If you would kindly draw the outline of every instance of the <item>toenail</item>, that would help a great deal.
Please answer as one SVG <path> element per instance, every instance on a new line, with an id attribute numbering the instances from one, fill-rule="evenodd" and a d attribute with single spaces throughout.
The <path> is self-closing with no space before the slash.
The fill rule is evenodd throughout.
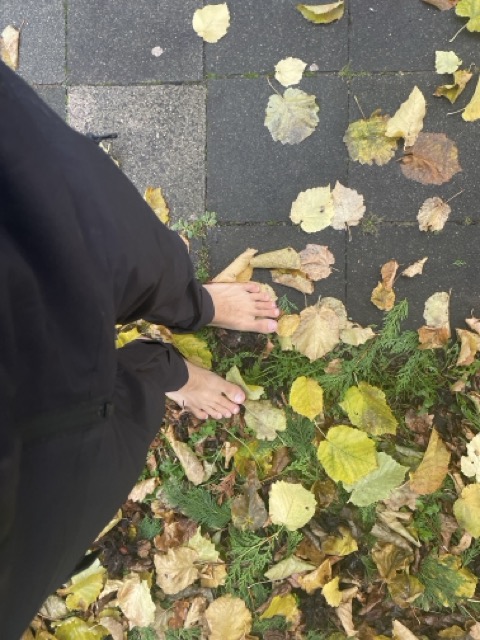
<path id="1" fill-rule="evenodd" d="M 233 413 L 236 414 L 238 414 L 240 409 L 238 408 L 240 407 L 236 407 L 233 409 Z"/>
<path id="2" fill-rule="evenodd" d="M 269 321 L 268 324 L 268 330 L 271 332 L 275 331 L 277 329 L 278 323 L 275 321 Z"/>
<path id="3" fill-rule="evenodd" d="M 238 393 L 235 397 L 234 400 L 235 402 L 240 403 L 244 401 L 244 396 L 242 394 Z"/>

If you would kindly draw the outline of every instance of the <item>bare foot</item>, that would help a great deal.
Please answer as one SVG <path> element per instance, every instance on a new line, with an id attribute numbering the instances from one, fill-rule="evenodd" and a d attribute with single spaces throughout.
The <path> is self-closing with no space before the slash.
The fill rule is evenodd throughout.
<path id="1" fill-rule="evenodd" d="M 228 418 L 240 411 L 239 405 L 245 400 L 245 394 L 240 387 L 228 382 L 216 374 L 185 361 L 189 376 L 187 383 L 177 391 L 165 394 L 180 406 L 186 408 L 195 416 L 200 419 L 206 419 L 210 416 L 215 419 Z"/>
<path id="2" fill-rule="evenodd" d="M 277 322 L 273 319 L 279 316 L 279 310 L 268 294 L 262 291 L 259 285 L 253 282 L 246 283 L 212 283 L 204 285 L 213 300 L 215 314 L 211 325 L 228 329 L 265 333 L 269 333 L 277 330 Z"/>

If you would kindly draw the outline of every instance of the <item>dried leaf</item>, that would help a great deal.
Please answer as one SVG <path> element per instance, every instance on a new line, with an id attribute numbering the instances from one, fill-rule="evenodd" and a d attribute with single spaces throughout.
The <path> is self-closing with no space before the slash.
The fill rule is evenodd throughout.
<path id="1" fill-rule="evenodd" d="M 462 60 L 452 51 L 435 51 L 435 69 L 438 74 L 452 74 L 457 71 L 457 70 L 462 63 Z"/>
<path id="2" fill-rule="evenodd" d="M 422 231 L 439 231 L 443 229 L 451 211 L 451 207 L 439 197 L 432 197 L 425 200 L 418 213 L 417 218 L 419 225 L 419 229 Z"/>
<path id="3" fill-rule="evenodd" d="M 327 474 L 336 482 L 340 481 L 352 484 L 378 467 L 374 442 L 363 432 L 345 425 L 339 425 L 330 428 L 326 439 L 319 444 L 317 455 Z"/>
<path id="4" fill-rule="evenodd" d="M 357 542 L 347 527 L 339 526 L 339 535 L 335 535 L 327 536 L 322 542 L 321 546 L 322 552 L 328 555 L 342 556 L 346 556 L 358 550 L 358 546 Z"/>
<path id="5" fill-rule="evenodd" d="M 283 410 L 273 406 L 269 400 L 262 400 L 254 401 L 246 399 L 243 404 L 245 408 L 245 421 L 248 428 L 252 429 L 255 433 L 257 438 L 261 440 L 268 440 L 273 441 L 276 437 L 278 432 L 284 431 L 287 425 L 285 414 Z"/>
<path id="6" fill-rule="evenodd" d="M 290 214 L 290 218 L 294 224 L 300 224 L 302 230 L 308 233 L 318 232 L 331 224 L 335 212 L 332 193 L 329 186 L 308 189 L 300 193 L 292 205 Z"/>
<path id="7" fill-rule="evenodd" d="M 392 289 L 396 275 L 399 265 L 395 260 L 390 260 L 381 267 L 382 282 L 387 289 Z"/>
<path id="8" fill-rule="evenodd" d="M 308 378 L 304 376 L 300 376 L 295 379 L 291 387 L 289 399 L 289 403 L 293 410 L 297 413 L 304 416 L 313 421 L 317 416 L 323 412 L 323 391 L 319 384 L 314 379 Z"/>
<path id="9" fill-rule="evenodd" d="M 301 269 L 301 262 L 300 255 L 291 246 L 283 249 L 269 252 L 263 254 L 257 255 L 250 260 L 250 265 L 255 268 L 291 269 Z"/>
<path id="10" fill-rule="evenodd" d="M 453 84 L 447 84 L 437 87 L 433 95 L 437 97 L 445 97 L 453 104 L 461 94 L 472 77 L 472 73 L 465 70 L 459 70 L 454 73 L 454 80 Z"/>
<path id="11" fill-rule="evenodd" d="M 405 148 L 406 155 L 402 158 L 401 170 L 406 177 L 424 184 L 434 184 L 439 185 L 449 181 L 457 173 L 462 170 L 458 160 L 458 149 L 455 143 L 444 134 L 436 133 L 420 133 L 414 146 Z"/>
<path id="12" fill-rule="evenodd" d="M 198 526 L 196 533 L 191 537 L 190 537 L 186 543 L 186 547 L 197 552 L 198 556 L 196 561 L 201 562 L 217 562 L 219 559 L 219 553 L 216 549 L 215 545 L 207 538 L 201 535 L 201 528 Z"/>
<path id="13" fill-rule="evenodd" d="M 403 103 L 394 115 L 388 121 L 385 133 L 387 137 L 399 138 L 400 137 L 404 138 L 406 147 L 412 146 L 415 142 L 419 134 L 423 127 L 423 121 L 426 114 L 426 102 L 424 97 L 419 88 L 415 86 L 407 100 Z"/>
<path id="14" fill-rule="evenodd" d="M 336 613 L 348 637 L 354 637 L 358 635 L 358 632 L 355 628 L 353 621 L 353 610 L 352 599 L 345 601 L 346 593 L 358 592 L 358 588 L 352 588 L 354 589 L 349 589 L 342 592 L 342 602 L 336 609 Z"/>
<path id="15" fill-rule="evenodd" d="M 344 0 L 340 0 L 331 4 L 309 5 L 301 4 L 297 5 L 297 10 L 308 20 L 316 24 L 326 24 L 341 19 L 344 14 Z"/>
<path id="16" fill-rule="evenodd" d="M 427 349 L 440 348 L 446 345 L 450 337 L 449 308 L 449 294 L 445 292 L 437 292 L 428 298 L 425 304 L 424 317 L 427 325 L 418 329 L 420 349 Z"/>
<path id="17" fill-rule="evenodd" d="M 448 472 L 448 468 L 450 460 L 450 452 L 446 447 L 438 435 L 437 431 L 433 428 L 427 449 L 421 462 L 418 468 L 412 473 L 410 482 L 412 490 L 421 495 L 432 494 L 441 487 Z"/>
<path id="18" fill-rule="evenodd" d="M 199 576 L 198 570 L 194 564 L 198 557 L 198 553 L 191 549 L 183 547 L 172 549 L 168 549 L 166 554 L 158 554 L 154 556 L 154 560 L 156 571 L 156 581 L 166 595 L 170 595 L 178 593 L 194 582 Z"/>
<path id="19" fill-rule="evenodd" d="M 363 328 L 359 325 L 355 323 L 348 321 L 346 327 L 340 331 L 340 338 L 343 343 L 355 346 L 358 346 L 375 337 L 375 334 L 371 328 Z"/>
<path id="20" fill-rule="evenodd" d="M 461 497 L 453 504 L 453 512 L 460 526 L 474 537 L 480 537 L 480 484 L 479 483 L 468 485 L 462 490 Z"/>
<path id="21" fill-rule="evenodd" d="M 329 605 L 333 607 L 338 607 L 342 601 L 342 595 L 339 589 L 339 577 L 337 576 L 325 585 L 322 589 L 322 594 Z"/>
<path id="22" fill-rule="evenodd" d="M 340 340 L 340 324 L 338 316 L 332 309 L 325 307 L 312 306 L 305 309 L 300 313 L 300 322 L 298 327 L 291 337 L 293 346 L 299 351 L 308 357 L 312 361 L 316 360 L 333 350 Z"/>
<path id="23" fill-rule="evenodd" d="M 278 62 L 275 66 L 275 79 L 281 84 L 286 87 L 298 84 L 302 78 L 305 69 L 307 64 L 298 58 L 288 57 Z"/>
<path id="24" fill-rule="evenodd" d="M 83 620 L 77 617 L 71 617 L 61 622 L 56 628 L 54 636 L 55 640 L 103 640 L 108 635 L 108 631 L 96 622 L 91 623 Z M 37 640 L 41 640 L 41 636 L 37 635 Z"/>
<path id="25" fill-rule="evenodd" d="M 300 315 L 296 314 L 288 314 L 280 317 L 278 321 L 277 334 L 281 337 L 291 337 L 297 328 L 300 322 Z"/>
<path id="26" fill-rule="evenodd" d="M 137 483 L 128 496 L 128 499 L 137 502 L 143 502 L 147 495 L 151 494 L 155 489 L 158 482 L 158 478 L 150 478 Z"/>
<path id="27" fill-rule="evenodd" d="M 358 385 L 350 387 L 346 392 L 343 401 L 339 403 L 341 408 L 346 412 L 352 424 L 373 435 L 382 435 L 388 433 L 395 434 L 398 423 L 386 401 L 385 393 L 380 389 L 365 382 L 361 381 Z"/>
<path id="28" fill-rule="evenodd" d="M 289 287 L 293 288 L 305 294 L 309 295 L 313 293 L 314 289 L 313 283 L 304 271 L 296 270 L 272 270 L 271 273 L 273 282 Z"/>
<path id="29" fill-rule="evenodd" d="M 465 320 L 466 324 L 473 330 L 477 333 L 480 334 L 480 319 L 478 319 L 474 317 Z"/>
<path id="30" fill-rule="evenodd" d="M 480 117 L 480 78 L 479 78 L 474 94 L 462 113 L 462 117 L 465 121 L 472 122 L 478 120 Z M 480 25 L 480 13 L 479 15 L 479 27 Z"/>
<path id="31" fill-rule="evenodd" d="M 464 366 L 472 364 L 478 351 L 480 350 L 480 335 L 467 330 L 457 329 L 457 335 L 461 341 L 461 349 L 456 364 L 458 366 Z"/>
<path id="32" fill-rule="evenodd" d="M 74 575 L 71 579 L 71 585 L 57 592 L 61 595 L 67 595 L 66 602 L 67 608 L 71 611 L 75 610 L 86 611 L 91 604 L 96 601 L 103 587 L 106 575 L 106 571 L 101 565 L 99 560 L 97 559 L 85 570 Z"/>
<path id="33" fill-rule="evenodd" d="M 370 165 L 374 163 L 380 166 L 387 164 L 395 154 L 397 146 L 397 139 L 387 137 L 385 133 L 389 116 L 380 114 L 380 112 L 374 112 L 370 118 L 360 120 L 350 123 L 343 139 L 349 151 L 350 158 L 361 163 Z"/>
<path id="34" fill-rule="evenodd" d="M 335 264 L 335 259 L 333 255 L 330 251 L 327 246 L 325 246 L 314 244 L 307 244 L 305 249 L 300 252 L 301 268 L 308 276 L 311 280 L 316 281 L 323 279 L 329 276 L 332 270 L 330 265 Z"/>
<path id="35" fill-rule="evenodd" d="M 258 253 L 258 250 L 249 248 L 247 249 L 241 254 L 229 265 L 225 269 L 212 279 L 212 282 L 221 282 L 225 283 L 238 282 L 244 282 L 250 280 L 253 270 L 250 264 L 251 259 Z M 250 274 L 245 278 L 245 273 Z"/>
<path id="36" fill-rule="evenodd" d="M 185 443 L 176 440 L 174 434 L 173 428 L 171 425 L 166 432 L 166 437 L 179 461 L 188 479 L 196 486 L 200 485 L 208 479 L 209 475 L 204 466 L 190 447 Z"/>
<path id="37" fill-rule="evenodd" d="M 409 566 L 414 560 L 414 555 L 411 550 L 403 548 L 391 543 L 380 545 L 377 543 L 372 550 L 371 556 L 377 567 L 380 577 L 387 582 L 391 582 L 397 575 L 397 572 L 403 571 L 407 571 Z"/>
<path id="38" fill-rule="evenodd" d="M 300 484 L 291 483 L 283 481 L 277 481 L 271 484 L 269 502 L 269 512 L 272 523 L 285 526 L 288 530 L 293 531 L 303 527 L 313 517 L 316 507 L 316 501 L 314 495 Z"/>
<path id="39" fill-rule="evenodd" d="M 288 622 L 294 623 L 298 621 L 301 614 L 298 608 L 296 599 L 294 595 L 290 593 L 283 595 L 278 595 L 274 596 L 266 610 L 260 615 L 260 619 L 268 619 L 277 616 L 284 616 Z"/>
<path id="40" fill-rule="evenodd" d="M 305 590 L 309 595 L 329 582 L 332 577 L 332 566 L 330 560 L 326 559 L 312 572 L 302 576 L 297 577 L 297 581 L 301 588 Z"/>
<path id="41" fill-rule="evenodd" d="M 467 455 L 461 457 L 461 470 L 464 475 L 468 477 L 475 477 L 475 482 L 480 483 L 480 432 L 467 444 Z"/>
<path id="42" fill-rule="evenodd" d="M 393 308 L 395 301 L 395 292 L 391 289 L 386 288 L 383 283 L 379 282 L 372 292 L 371 298 L 371 302 L 379 309 L 385 311 L 389 311 Z"/>
<path id="43" fill-rule="evenodd" d="M 466 25 L 467 30 L 472 32 L 476 32 L 480 31 L 480 5 L 479 0 L 460 0 L 456 6 L 455 12 L 458 16 L 463 17 L 468 17 L 469 19 Z"/>
<path id="44" fill-rule="evenodd" d="M 287 88 L 283 96 L 275 94 L 269 97 L 264 124 L 269 130 L 274 141 L 279 141 L 283 144 L 298 144 L 313 133 L 319 121 L 318 115 L 319 107 L 314 96 L 297 89 Z"/>
<path id="45" fill-rule="evenodd" d="M 457 4 L 459 0 L 423 0 L 423 1 L 436 7 L 442 11 L 449 10 L 451 9 Z"/>
<path id="46" fill-rule="evenodd" d="M 123 583 L 118 592 L 117 597 L 118 605 L 128 620 L 129 628 L 137 627 L 148 627 L 154 620 L 156 607 L 153 602 L 150 590 L 146 580 L 141 580 L 137 573 L 132 575 Z"/>
<path id="47" fill-rule="evenodd" d="M 412 264 L 405 269 L 401 273 L 402 276 L 411 278 L 417 275 L 421 275 L 423 272 L 423 268 L 425 263 L 428 259 L 428 257 L 424 257 L 424 258 L 417 261 Z"/>
<path id="48" fill-rule="evenodd" d="M 289 577 L 294 574 L 301 573 L 315 569 L 315 566 L 298 558 L 295 556 L 290 556 L 290 557 L 274 565 L 264 574 L 268 579 L 273 581 L 278 580 L 282 580 Z"/>
<path id="49" fill-rule="evenodd" d="M 364 202 L 364 197 L 355 190 L 350 188 L 344 187 L 341 183 L 337 181 L 335 187 L 332 192 L 333 203 L 334 207 L 334 215 L 331 224 L 334 229 L 339 230 L 344 230 L 352 226 L 357 226 L 365 213 L 366 208 Z"/>
<path id="50" fill-rule="evenodd" d="M 211 603 L 205 613 L 205 618 L 208 624 L 209 630 L 209 640 L 245 640 L 251 630 L 252 622 L 252 616 L 242 599 L 230 595 L 226 595 L 218 598 Z"/>
<path id="51" fill-rule="evenodd" d="M 149 206 L 150 206 L 162 223 L 168 224 L 169 220 L 169 209 L 167 204 L 162 193 L 162 189 L 149 186 L 145 189 L 144 198 Z"/>
<path id="52" fill-rule="evenodd" d="M 18 69 L 19 59 L 19 50 L 20 30 L 9 24 L 3 31 L 0 36 L 0 59 L 10 68 L 15 71 Z"/>
<path id="53" fill-rule="evenodd" d="M 410 630 L 397 620 L 393 620 L 393 640 L 421 640 L 417 636 L 413 634 Z"/>
<path id="54" fill-rule="evenodd" d="M 200 581 L 201 587 L 208 588 L 216 588 L 225 584 L 227 573 L 227 568 L 225 564 L 216 564 L 212 565 L 207 565 L 202 567 L 200 571 Z"/>
<path id="55" fill-rule="evenodd" d="M 194 31 L 208 43 L 215 43 L 225 36 L 230 25 L 230 14 L 227 3 L 213 5 L 206 5 L 202 8 L 196 10 L 193 17 L 192 24 Z"/>
<path id="56" fill-rule="evenodd" d="M 264 525 L 268 517 L 268 513 L 266 509 L 263 501 L 258 492 L 261 487 L 256 474 L 249 473 L 245 484 L 243 488 L 243 495 L 239 495 L 233 500 L 231 509 L 232 515 L 232 519 L 234 526 L 242 530 L 255 531 Z"/>

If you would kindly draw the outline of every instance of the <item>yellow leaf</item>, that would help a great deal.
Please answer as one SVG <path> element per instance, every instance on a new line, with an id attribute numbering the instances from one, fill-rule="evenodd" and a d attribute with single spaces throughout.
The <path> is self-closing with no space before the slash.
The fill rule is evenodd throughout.
<path id="1" fill-rule="evenodd" d="M 110 632 L 97 623 L 89 623 L 77 617 L 71 617 L 66 620 L 61 622 L 56 629 L 55 634 L 55 640 L 103 640 Z"/>
<path id="2" fill-rule="evenodd" d="M 200 577 L 200 581 L 201 587 L 206 588 L 216 588 L 225 584 L 227 573 L 227 568 L 225 564 L 219 564 L 217 563 L 212 565 L 206 565 L 201 568 Z"/>
<path id="3" fill-rule="evenodd" d="M 248 400 L 259 400 L 264 392 L 264 387 L 257 385 L 250 385 L 245 382 L 237 366 L 233 366 L 227 373 L 225 377 L 227 381 L 228 381 L 239 386 L 243 389 Z"/>
<path id="4" fill-rule="evenodd" d="M 301 269 L 301 264 L 300 255 L 291 246 L 283 249 L 269 252 L 252 257 L 250 261 L 250 265 L 255 268 L 291 269 Z"/>
<path id="5" fill-rule="evenodd" d="M 441 487 L 448 472 L 448 468 L 450 460 L 450 452 L 446 447 L 438 435 L 437 431 L 433 428 L 427 448 L 427 449 L 421 462 L 417 469 L 411 475 L 410 486 L 412 490 L 420 495 L 424 495 L 433 493 Z"/>
<path id="6" fill-rule="evenodd" d="M 456 6 L 455 12 L 458 16 L 463 17 L 468 17 L 469 19 L 466 25 L 467 29 L 472 32 L 476 31 L 476 32 L 480 31 L 480 0 L 461 0 Z"/>
<path id="7" fill-rule="evenodd" d="M 154 622 L 155 612 L 156 608 L 152 598 L 149 586 L 145 580 L 141 580 L 139 574 L 132 574 L 122 585 L 118 591 L 117 598 L 118 604 L 128 621 L 130 629 L 134 627 L 147 627 Z"/>
<path id="8" fill-rule="evenodd" d="M 385 394 L 378 388 L 361 381 L 357 386 L 350 387 L 347 391 L 343 401 L 339 404 L 347 414 L 352 424 L 369 433 L 375 435 L 382 435 L 388 433 L 395 434 L 398 423 L 393 414 L 386 401 Z"/>
<path id="9" fill-rule="evenodd" d="M 255 401 L 246 399 L 243 404 L 245 408 L 245 421 L 247 426 L 254 431 L 259 440 L 275 440 L 277 432 L 286 430 L 286 417 L 283 410 L 273 406 L 269 400 L 261 400 Z"/>
<path id="10" fill-rule="evenodd" d="M 269 130 L 274 141 L 279 141 L 283 144 L 298 144 L 313 133 L 319 121 L 317 114 L 319 110 L 315 96 L 306 93 L 298 89 L 288 88 L 282 96 L 277 94 L 270 96 L 267 106 L 264 124 Z"/>
<path id="11" fill-rule="evenodd" d="M 345 344 L 358 346 L 375 337 L 375 334 L 370 327 L 364 328 L 357 324 L 347 321 L 346 327 L 340 331 L 340 340 Z"/>
<path id="12" fill-rule="evenodd" d="M 221 282 L 225 283 L 236 282 L 242 282 L 249 281 L 253 273 L 253 267 L 250 266 L 250 262 L 253 257 L 257 253 L 256 249 L 248 248 L 220 273 L 212 279 L 212 282 Z"/>
<path id="13" fill-rule="evenodd" d="M 435 69 L 438 74 L 453 74 L 459 67 L 462 63 L 462 60 L 452 51 L 435 51 Z"/>
<path id="14" fill-rule="evenodd" d="M 393 308 L 395 301 L 395 292 L 390 288 L 386 288 L 382 282 L 379 282 L 372 292 L 371 298 L 371 302 L 379 309 L 385 311 L 389 311 Z"/>
<path id="15" fill-rule="evenodd" d="M 328 555 L 346 556 L 358 550 L 358 545 L 356 541 L 353 537 L 349 529 L 345 527 L 339 527 L 340 536 L 334 535 L 325 537 L 321 545 L 322 552 Z"/>
<path id="16" fill-rule="evenodd" d="M 312 420 L 323 412 L 323 391 L 320 385 L 315 380 L 300 375 L 293 383 L 290 391 L 289 404 L 295 412 Z"/>
<path id="17" fill-rule="evenodd" d="M 462 114 L 462 118 L 466 121 L 470 122 L 478 120 L 480 117 L 480 77 L 473 96 L 468 104 Z M 480 16 L 479 21 L 480 23 Z"/>
<path id="18" fill-rule="evenodd" d="M 293 594 L 290 593 L 285 595 L 278 595 L 273 597 L 267 609 L 260 615 L 260 619 L 267 619 L 272 618 L 275 616 L 284 616 L 288 621 L 293 622 L 297 621 L 300 616 L 300 612 L 298 608 L 296 599 Z"/>
<path id="19" fill-rule="evenodd" d="M 439 231 L 443 229 L 451 211 L 451 207 L 439 197 L 430 197 L 422 205 L 417 215 L 417 219 L 419 223 L 419 229 L 422 231 Z"/>
<path id="20" fill-rule="evenodd" d="M 274 565 L 264 574 L 268 579 L 273 581 L 278 580 L 282 580 L 292 575 L 315 569 L 315 566 L 300 559 L 295 556 L 290 556 L 290 557 Z"/>
<path id="21" fill-rule="evenodd" d="M 293 346 L 299 351 L 308 357 L 310 361 L 317 360 L 333 350 L 336 345 L 340 342 L 340 321 L 338 316 L 335 311 L 328 307 L 318 307 L 317 305 L 305 308 L 300 314 L 300 321 L 299 325 L 291 337 Z"/>
<path id="22" fill-rule="evenodd" d="M 388 122 L 386 130 L 386 136 L 395 138 L 402 137 L 405 141 L 405 146 L 412 146 L 415 142 L 419 134 L 423 127 L 423 120 L 426 114 L 426 102 L 424 96 L 417 86 L 415 86 L 409 97 L 400 107 Z"/>
<path id="23" fill-rule="evenodd" d="M 66 599 L 66 606 L 71 611 L 76 610 L 87 611 L 88 607 L 97 599 L 103 587 L 106 571 L 101 565 L 99 560 L 95 560 L 89 568 L 75 575 L 71 579 L 71 585 L 64 589 L 58 590 L 61 595 L 69 594 Z"/>
<path id="24" fill-rule="evenodd" d="M 154 559 L 156 574 L 156 582 L 167 595 L 175 594 L 181 591 L 194 582 L 199 576 L 198 570 L 194 564 L 198 557 L 198 552 L 184 547 L 174 548 L 176 549 L 169 548 L 166 554 L 155 554 Z"/>
<path id="25" fill-rule="evenodd" d="M 345 230 L 353 226 L 357 226 L 365 213 L 366 208 L 364 202 L 364 197 L 355 190 L 350 188 L 344 187 L 341 183 L 337 181 L 332 193 L 334 209 L 334 215 L 330 226 L 337 230 Z"/>
<path id="26" fill-rule="evenodd" d="M 377 462 L 374 442 L 363 432 L 345 425 L 339 425 L 330 428 L 325 441 L 321 442 L 318 448 L 318 457 L 328 475 L 336 482 L 341 481 L 351 485 L 378 467 Z"/>
<path id="27" fill-rule="evenodd" d="M 378 112 L 374 112 L 370 118 L 356 121 L 351 123 L 348 128 L 343 139 L 347 147 L 351 159 L 360 163 L 370 165 L 374 163 L 380 166 L 384 165 L 389 162 L 394 155 L 397 147 L 397 138 L 390 138 L 385 135 L 387 124 L 389 117 Z"/>
<path id="28" fill-rule="evenodd" d="M 467 445 L 467 456 L 461 456 L 461 470 L 464 475 L 468 477 L 475 477 L 475 482 L 480 483 L 480 433 L 477 433 Z"/>
<path id="29" fill-rule="evenodd" d="M 226 595 L 218 598 L 212 602 L 205 612 L 205 618 L 208 624 L 209 632 L 208 640 L 245 640 L 251 630 L 252 622 L 252 616 L 242 599 L 230 595 Z"/>
<path id="30" fill-rule="evenodd" d="M 20 30 L 9 24 L 3 31 L 0 36 L 0 59 L 14 71 L 18 69 L 19 57 L 19 46 Z"/>
<path id="31" fill-rule="evenodd" d="M 297 290 L 308 295 L 313 293 L 314 289 L 314 285 L 308 277 L 307 274 L 299 270 L 284 270 L 276 269 L 271 271 L 273 282 L 296 289 Z"/>
<path id="32" fill-rule="evenodd" d="M 329 605 L 333 607 L 338 607 L 342 601 L 342 595 L 339 589 L 339 577 L 337 576 L 325 585 L 322 589 L 322 594 Z"/>
<path id="33" fill-rule="evenodd" d="M 424 257 L 424 258 L 417 261 L 412 264 L 402 271 L 401 275 L 407 277 L 411 278 L 417 275 L 421 275 L 423 272 L 423 268 L 425 263 L 428 259 L 428 257 Z"/>
<path id="34" fill-rule="evenodd" d="M 330 560 L 326 559 L 312 572 L 302 576 L 298 576 L 296 580 L 299 584 L 309 595 L 318 589 L 322 587 L 331 580 L 332 574 L 332 566 Z"/>
<path id="35" fill-rule="evenodd" d="M 192 24 L 194 31 L 208 43 L 215 43 L 225 36 L 230 25 L 230 14 L 227 3 L 212 5 L 206 5 L 202 8 L 196 10 L 193 17 Z"/>
<path id="36" fill-rule="evenodd" d="M 168 224 L 169 220 L 169 210 L 163 195 L 161 188 L 156 188 L 149 186 L 145 189 L 144 198 L 149 206 L 150 206 L 162 223 Z"/>
<path id="37" fill-rule="evenodd" d="M 293 85 L 298 84 L 302 78 L 305 69 L 307 64 L 298 58 L 288 57 L 278 62 L 275 67 L 275 79 L 281 84 L 286 87 Z"/>
<path id="38" fill-rule="evenodd" d="M 308 189 L 300 193 L 292 205 L 290 218 L 294 224 L 300 224 L 302 230 L 308 233 L 318 232 L 331 224 L 335 213 L 332 194 L 329 186 Z"/>
<path id="39" fill-rule="evenodd" d="M 215 545 L 207 538 L 201 535 L 201 528 L 199 526 L 196 532 L 186 543 L 186 547 L 195 551 L 198 553 L 197 562 L 208 562 L 210 563 L 219 561 L 219 553 L 216 549 Z"/>
<path id="40" fill-rule="evenodd" d="M 449 100 L 453 104 L 461 94 L 472 77 L 472 73 L 465 70 L 459 70 L 454 73 L 454 80 L 453 84 L 447 84 L 437 87 L 433 95 L 437 97 L 441 97 L 443 96 Z"/>
<path id="41" fill-rule="evenodd" d="M 412 633 L 409 629 L 397 620 L 393 620 L 393 640 L 420 640 L 417 636 Z"/>
<path id="42" fill-rule="evenodd" d="M 334 3 L 315 5 L 300 4 L 296 6 L 299 12 L 308 20 L 316 24 L 326 24 L 341 19 L 344 14 L 344 0 L 340 0 Z"/>
<path id="43" fill-rule="evenodd" d="M 196 365 L 206 369 L 211 369 L 212 365 L 212 354 L 208 347 L 207 342 L 193 334 L 172 334 L 172 343 L 186 359 Z"/>
<path id="44" fill-rule="evenodd" d="M 393 601 L 400 607 L 405 608 L 409 606 L 420 596 L 424 593 L 425 589 L 424 585 L 414 576 L 407 574 L 397 574 L 392 578 L 388 584 L 388 589 Z"/>
<path id="45" fill-rule="evenodd" d="M 293 335 L 298 326 L 300 322 L 300 316 L 297 314 L 288 314 L 280 317 L 278 321 L 277 334 L 281 337 L 289 337 Z"/>
<path id="46" fill-rule="evenodd" d="M 462 490 L 461 496 L 454 504 L 453 508 L 454 514 L 460 526 L 466 530 L 469 534 L 475 537 L 480 537 L 480 484 L 479 483 L 468 485 Z"/>
<path id="47" fill-rule="evenodd" d="M 273 524 L 284 525 L 288 530 L 293 531 L 302 527 L 313 517 L 316 507 L 316 501 L 314 495 L 301 485 L 282 481 L 277 481 L 271 485 L 269 503 L 269 514 Z"/>
<path id="48" fill-rule="evenodd" d="M 141 337 L 141 335 L 137 328 L 138 327 L 134 327 L 127 331 L 120 332 L 117 337 L 116 342 L 116 348 L 120 348 L 124 346 L 130 342 L 136 339 Z"/>

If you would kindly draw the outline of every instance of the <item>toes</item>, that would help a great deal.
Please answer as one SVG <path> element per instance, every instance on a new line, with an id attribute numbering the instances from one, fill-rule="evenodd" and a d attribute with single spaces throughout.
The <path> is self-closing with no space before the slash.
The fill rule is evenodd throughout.
<path id="1" fill-rule="evenodd" d="M 271 333 L 276 331 L 278 327 L 277 321 L 272 319 L 256 319 L 253 326 L 251 330 L 260 333 Z"/>

